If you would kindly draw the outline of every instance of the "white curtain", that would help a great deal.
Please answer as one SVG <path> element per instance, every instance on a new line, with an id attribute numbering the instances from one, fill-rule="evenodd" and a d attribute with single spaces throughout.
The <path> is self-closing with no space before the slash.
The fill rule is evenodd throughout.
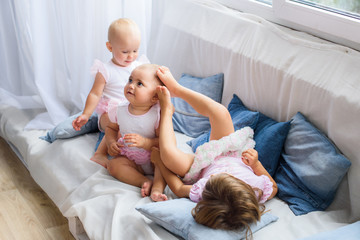
<path id="1" fill-rule="evenodd" d="M 147 53 L 147 43 L 149 39 L 151 20 L 151 0 L 55 0 L 51 1 L 45 0 L 2 0 L 0 11 L 0 103 L 10 104 L 20 108 L 44 108 L 44 113 L 40 114 L 27 125 L 26 129 L 47 129 L 51 128 L 67 117 L 82 110 L 88 93 L 94 80 L 88 72 L 95 58 L 105 62 L 110 60 L 111 56 L 106 47 L 108 25 L 114 20 L 121 17 L 132 18 L 139 26 L 142 33 L 142 39 L 139 56 Z"/>

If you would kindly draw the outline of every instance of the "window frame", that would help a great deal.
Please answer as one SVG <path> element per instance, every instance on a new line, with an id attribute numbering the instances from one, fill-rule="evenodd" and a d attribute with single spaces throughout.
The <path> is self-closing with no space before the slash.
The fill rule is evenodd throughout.
<path id="1" fill-rule="evenodd" d="M 288 0 L 273 0 L 273 6 L 274 14 L 280 18 L 303 25 L 304 26 L 311 28 L 316 31 L 320 31 L 340 38 L 344 38 L 354 42 L 360 43 L 360 22 L 357 18 L 353 18 L 329 11 L 322 9 L 295 2 Z"/>
<path id="2" fill-rule="evenodd" d="M 355 49 L 360 50 L 360 20 L 355 18 L 307 5 L 289 0 L 272 0 L 272 5 L 257 1 L 258 0 L 216 0 L 216 1 L 234 9 L 244 12 L 255 14 L 272 22 L 314 35 Z"/>

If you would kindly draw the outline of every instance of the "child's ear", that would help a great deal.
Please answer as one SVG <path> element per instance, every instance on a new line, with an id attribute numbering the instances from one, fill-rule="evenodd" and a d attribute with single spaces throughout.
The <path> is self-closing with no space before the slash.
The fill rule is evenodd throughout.
<path id="1" fill-rule="evenodd" d="M 106 46 L 109 51 L 112 52 L 112 46 L 110 42 L 106 42 Z"/>
<path id="2" fill-rule="evenodd" d="M 152 101 L 154 104 L 158 102 L 159 99 L 157 94 L 156 94 L 152 97 Z"/>

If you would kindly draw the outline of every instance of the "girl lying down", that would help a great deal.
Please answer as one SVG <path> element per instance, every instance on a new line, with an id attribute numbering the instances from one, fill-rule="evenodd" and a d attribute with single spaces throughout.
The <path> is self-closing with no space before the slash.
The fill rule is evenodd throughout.
<path id="1" fill-rule="evenodd" d="M 159 141 L 159 148 L 153 148 L 151 160 L 160 171 L 172 191 L 179 197 L 188 197 L 193 201 L 198 203 L 192 213 L 198 223 L 214 228 L 233 230 L 243 228 L 250 230 L 250 224 L 259 220 L 265 208 L 263 203 L 277 195 L 277 185 L 273 179 L 258 160 L 258 154 L 254 148 L 254 142 L 252 138 L 253 132 L 251 128 L 246 127 L 235 132 L 229 112 L 224 106 L 203 95 L 182 86 L 174 79 L 168 68 L 160 67 L 157 74 L 165 86 L 157 86 L 157 92 L 161 108 L 161 117 Z M 184 99 L 199 113 L 209 118 L 211 126 L 210 142 L 203 145 L 197 149 L 195 155 L 182 152 L 177 146 L 172 124 L 172 116 L 175 109 L 171 103 L 170 95 Z"/>

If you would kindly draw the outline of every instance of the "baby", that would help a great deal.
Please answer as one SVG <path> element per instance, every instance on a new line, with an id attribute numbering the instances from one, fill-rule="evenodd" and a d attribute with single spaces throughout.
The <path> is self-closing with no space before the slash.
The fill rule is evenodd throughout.
<path id="1" fill-rule="evenodd" d="M 168 200 L 163 191 L 166 185 L 158 169 L 154 168 L 150 160 L 150 152 L 151 148 L 158 145 L 158 141 L 160 118 L 160 108 L 156 91 L 157 86 L 163 85 L 157 76 L 156 72 L 159 66 L 152 64 L 143 64 L 133 70 L 130 76 L 129 80 L 124 89 L 124 94 L 128 102 L 109 108 L 109 112 L 103 116 L 110 122 L 106 130 L 105 136 L 107 148 L 107 152 L 102 152 L 101 157 L 93 160 L 106 167 L 110 175 L 125 183 L 140 187 L 142 197 L 150 196 L 153 201 L 159 201 Z M 107 153 L 116 157 L 110 160 L 107 157 Z M 154 174 L 153 180 L 144 175 Z M 108 105 L 112 105 L 111 101 Z"/>

